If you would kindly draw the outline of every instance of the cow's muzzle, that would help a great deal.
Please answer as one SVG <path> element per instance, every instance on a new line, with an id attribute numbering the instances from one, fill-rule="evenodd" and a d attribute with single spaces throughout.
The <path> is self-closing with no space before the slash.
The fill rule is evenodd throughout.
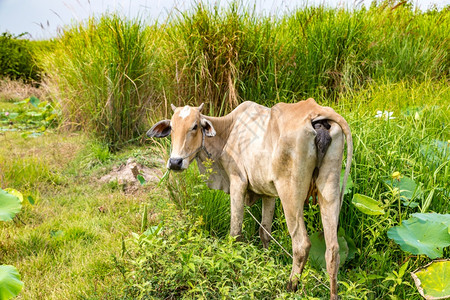
<path id="1" fill-rule="evenodd" d="M 168 168 L 171 170 L 182 170 L 183 160 L 182 158 L 170 158 L 168 164 Z"/>

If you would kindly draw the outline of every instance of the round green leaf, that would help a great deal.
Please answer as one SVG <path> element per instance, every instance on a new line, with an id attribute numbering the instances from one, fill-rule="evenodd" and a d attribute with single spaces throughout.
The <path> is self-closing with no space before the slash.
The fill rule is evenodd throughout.
<path id="1" fill-rule="evenodd" d="M 398 188 L 400 195 L 400 197 L 404 200 L 411 200 L 416 198 L 420 196 L 422 193 L 420 186 L 418 186 L 414 180 L 408 177 L 403 177 L 398 180 L 394 179 L 391 181 L 392 180 L 387 180 L 385 181 L 386 183 L 394 188 Z"/>
<path id="2" fill-rule="evenodd" d="M 362 212 L 369 215 L 382 215 L 385 213 L 383 209 L 379 206 L 379 202 L 374 199 L 364 195 L 358 194 L 354 194 L 352 201 L 353 204 Z"/>
<path id="3" fill-rule="evenodd" d="M 0 265 L 0 300 L 7 300 L 12 298 L 18 295 L 21 290 L 23 286 L 23 282 L 20 279 L 20 275 L 16 268 L 12 266 L 8 265 Z"/>
<path id="4" fill-rule="evenodd" d="M 400 196 L 409 200 L 413 199 L 419 192 L 418 189 L 416 182 L 412 179 L 407 177 L 402 177 L 404 178 L 401 178 L 398 184 L 398 187 L 400 191 Z"/>
<path id="5" fill-rule="evenodd" d="M 23 197 L 22 193 L 14 189 L 10 188 L 7 188 L 3 190 L 17 197 L 17 199 L 18 197 L 21 203 L 22 203 L 23 201 Z"/>
<path id="6" fill-rule="evenodd" d="M 22 206 L 18 197 L 9 193 L 2 189 L 0 189 L 0 220 L 4 221 L 8 221 L 12 220 L 15 215 L 20 212 L 21 206 Z"/>
<path id="7" fill-rule="evenodd" d="M 435 299 L 446 299 L 450 297 L 450 260 L 443 260 L 441 261 L 435 261 L 411 273 L 411 275 L 420 294 L 426 299 L 434 300 Z"/>
<path id="8" fill-rule="evenodd" d="M 432 222 L 442 223 L 448 226 L 450 226 L 450 214 L 446 214 L 428 213 L 413 213 L 412 216 L 413 217 L 420 219 L 420 220 Z"/>
<path id="9" fill-rule="evenodd" d="M 325 254 L 326 250 L 326 246 L 323 232 L 316 232 L 310 236 L 311 246 L 309 256 L 311 263 L 317 268 L 326 268 Z M 347 258 L 349 250 L 346 240 L 343 236 L 338 236 L 339 249 L 340 263 L 340 267 L 344 264 Z"/>
<path id="10" fill-rule="evenodd" d="M 442 223 L 423 220 L 414 217 L 402 222 L 401 226 L 396 226 L 389 229 L 387 233 L 388 237 L 394 240 L 399 245 L 402 250 L 415 254 L 424 254 L 433 259 L 444 256 L 442 248 L 446 247 L 450 245 L 450 235 L 448 232 L 448 226 Z"/>

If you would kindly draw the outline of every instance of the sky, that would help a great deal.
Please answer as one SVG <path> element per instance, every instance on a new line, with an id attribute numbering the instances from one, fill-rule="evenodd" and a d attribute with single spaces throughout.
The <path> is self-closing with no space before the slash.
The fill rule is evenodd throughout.
<path id="1" fill-rule="evenodd" d="M 91 16 L 97 16 L 103 13 L 118 11 L 125 16 L 132 17 L 138 16 L 151 21 L 158 20 L 163 21 L 173 10 L 186 11 L 191 7 L 195 0 L 184 1 L 180 0 L 66 0 L 0 0 L 0 33 L 7 31 L 15 35 L 27 32 L 27 37 L 33 39 L 45 39 L 56 37 L 59 30 L 63 27 L 75 22 L 83 20 Z M 297 7 L 302 7 L 306 5 L 316 5 L 323 4 L 333 7 L 342 7 L 351 8 L 361 5 L 370 5 L 371 0 L 252 0 L 248 0 L 243 3 L 256 3 L 256 12 L 268 15 L 272 15 L 290 11 Z M 414 5 L 424 11 L 434 5 L 440 8 L 450 4 L 450 0 L 413 0 Z M 219 2 L 221 6 L 226 6 L 229 1 L 223 0 Z M 203 0 L 203 2 L 213 3 L 218 2 L 213 0 Z"/>

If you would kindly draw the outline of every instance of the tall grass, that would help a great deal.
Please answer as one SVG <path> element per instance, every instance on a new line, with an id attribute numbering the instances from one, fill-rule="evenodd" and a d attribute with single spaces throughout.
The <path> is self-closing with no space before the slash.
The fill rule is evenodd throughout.
<path id="1" fill-rule="evenodd" d="M 49 83 L 59 91 L 56 97 L 61 103 L 68 121 L 86 128 L 114 147 L 139 137 L 148 126 L 145 116 L 156 118 L 161 115 L 167 115 L 169 105 L 199 104 L 205 102 L 210 113 L 218 115 L 228 112 L 243 100 L 251 100 L 270 106 L 280 101 L 293 101 L 309 97 L 338 99 L 341 94 L 359 90 L 375 82 L 397 82 L 407 80 L 438 80 L 448 78 L 450 65 L 448 50 L 450 46 L 450 14 L 448 9 L 426 11 L 414 10 L 407 4 L 392 5 L 388 2 L 354 10 L 336 9 L 321 6 L 302 8 L 280 16 L 262 16 L 255 12 L 250 3 L 233 2 L 225 9 L 199 2 L 191 11 L 176 13 L 164 23 L 146 26 L 141 18 L 131 20 L 115 15 L 106 15 L 65 29 L 59 39 L 54 54 L 42 55 L 42 64 L 48 76 Z"/>
<path id="2" fill-rule="evenodd" d="M 152 52 L 156 38 L 151 39 L 150 32 L 140 20 L 126 20 L 116 15 L 110 15 L 96 19 L 92 18 L 85 22 L 64 31 L 57 43 L 57 50 L 52 53 L 44 53 L 42 63 L 47 73 L 50 85 L 56 85 L 58 92 L 57 97 L 60 102 L 68 122 L 75 126 L 82 126 L 113 148 L 117 147 L 129 141 L 140 137 L 145 130 L 142 126 L 147 111 L 150 107 L 151 100 L 155 92 L 151 83 L 155 75 L 152 70 L 156 61 Z"/>

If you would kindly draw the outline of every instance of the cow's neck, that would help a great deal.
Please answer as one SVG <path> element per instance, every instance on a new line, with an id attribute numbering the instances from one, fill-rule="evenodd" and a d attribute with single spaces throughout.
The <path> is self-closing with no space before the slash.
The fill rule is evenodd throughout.
<path id="1" fill-rule="evenodd" d="M 231 114 L 223 117 L 216 117 L 202 116 L 211 122 L 217 134 L 213 137 L 206 137 L 204 142 L 204 146 L 211 155 L 211 159 L 216 160 L 222 155 L 222 151 L 228 140 L 230 132 L 232 128 L 233 122 L 233 118 Z M 199 158 L 203 161 L 207 158 L 206 152 L 201 154 Z"/>
<path id="2" fill-rule="evenodd" d="M 204 141 L 204 146 L 211 155 L 212 163 L 211 167 L 213 171 L 209 176 L 207 183 L 210 188 L 222 190 L 228 194 L 230 191 L 230 182 L 227 174 L 222 165 L 222 158 L 223 150 L 228 140 L 233 124 L 233 118 L 230 114 L 224 117 L 213 117 L 203 116 L 212 123 L 217 135 L 213 137 L 206 137 Z M 199 171 L 204 174 L 207 170 L 203 163 L 208 158 L 208 154 L 204 151 L 200 151 L 197 160 Z"/>

